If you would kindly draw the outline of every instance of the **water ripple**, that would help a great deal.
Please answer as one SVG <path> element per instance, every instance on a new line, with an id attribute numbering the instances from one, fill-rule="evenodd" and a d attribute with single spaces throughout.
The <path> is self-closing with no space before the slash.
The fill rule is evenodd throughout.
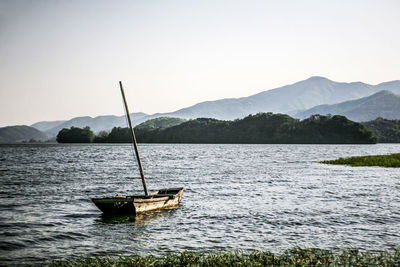
<path id="1" fill-rule="evenodd" d="M 162 254 L 178 250 L 221 251 L 239 249 L 267 249 L 279 252 L 295 245 L 324 248 L 341 248 L 350 245 L 363 249 L 378 250 L 394 248 L 399 245 L 400 199 L 399 193 L 400 185 L 398 170 L 387 168 L 358 168 L 318 164 L 320 160 L 359 155 L 394 153 L 400 151 L 400 145 L 187 145 L 139 145 L 149 188 L 153 190 L 164 187 L 185 186 L 183 203 L 178 208 L 137 217 L 104 217 L 90 201 L 91 197 L 108 195 L 141 193 L 140 177 L 132 158 L 132 148 L 128 145 L 26 145 L 0 145 L 0 264 L 11 265 L 23 262 L 37 263 L 53 259 L 86 256 L 145 254 Z"/>

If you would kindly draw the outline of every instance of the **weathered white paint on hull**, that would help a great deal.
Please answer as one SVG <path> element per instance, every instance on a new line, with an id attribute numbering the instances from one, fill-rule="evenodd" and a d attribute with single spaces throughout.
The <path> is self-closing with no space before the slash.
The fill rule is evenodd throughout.
<path id="1" fill-rule="evenodd" d="M 98 208 L 106 214 L 130 214 L 135 215 L 152 211 L 160 209 L 167 209 L 179 205 L 180 201 L 181 201 L 184 189 L 182 188 L 170 188 L 168 189 L 161 189 L 153 193 L 148 196 L 137 196 L 115 197 L 97 198 L 93 198 L 92 200 Z"/>

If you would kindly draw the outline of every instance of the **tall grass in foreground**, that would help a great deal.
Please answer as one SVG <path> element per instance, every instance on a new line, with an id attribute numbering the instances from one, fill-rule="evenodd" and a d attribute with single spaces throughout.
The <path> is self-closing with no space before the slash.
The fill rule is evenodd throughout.
<path id="1" fill-rule="evenodd" d="M 396 153 L 398 154 L 382 155 L 366 156 L 354 157 L 344 158 L 340 158 L 336 160 L 331 160 L 321 161 L 321 163 L 330 164 L 342 165 L 359 166 L 369 166 L 392 167 L 400 167 L 400 153 Z"/>
<path id="2" fill-rule="evenodd" d="M 211 253 L 189 252 L 175 253 L 160 257 L 152 256 L 137 256 L 137 255 L 115 258 L 109 257 L 84 258 L 73 261 L 64 260 L 51 263 L 51 266 L 61 266 L 65 267 L 74 266 L 116 266 L 152 266 L 156 267 L 161 266 L 241 266 L 400 266 L 400 250 L 396 249 L 391 252 L 382 252 L 378 253 L 362 252 L 356 249 L 349 248 L 337 253 L 327 250 L 311 248 L 305 249 L 296 247 L 286 251 L 282 254 L 275 254 L 268 251 L 261 251 L 245 252 L 241 251 L 222 253 Z"/>

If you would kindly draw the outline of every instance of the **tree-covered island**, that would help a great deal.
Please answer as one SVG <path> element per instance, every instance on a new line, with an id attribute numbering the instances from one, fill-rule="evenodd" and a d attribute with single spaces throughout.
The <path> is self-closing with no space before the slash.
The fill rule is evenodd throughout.
<path id="1" fill-rule="evenodd" d="M 80 128 L 74 127 L 72 127 L 68 129 L 67 128 L 63 128 L 58 134 L 56 138 L 57 142 L 62 143 L 90 143 L 94 141 L 95 136 L 93 132 L 91 131 L 89 127 Z"/>
<path id="2" fill-rule="evenodd" d="M 201 118 L 187 121 L 174 118 L 160 118 L 148 121 L 135 127 L 135 132 L 138 142 L 145 143 L 216 143 L 269 144 L 373 144 L 377 142 L 377 137 L 361 123 L 354 122 L 343 116 L 327 116 L 315 115 L 301 121 L 284 114 L 259 113 L 244 118 L 232 121 L 226 121 L 207 118 Z M 61 143 L 71 143 L 77 141 L 83 143 L 93 142 L 106 143 L 131 143 L 131 136 L 128 128 L 114 127 L 109 133 L 101 132 L 97 135 L 92 137 L 88 132 L 88 127 L 82 129 L 82 135 L 76 134 L 78 128 L 73 127 L 69 129 L 62 129 L 57 136 L 57 141 Z M 87 138 L 82 140 L 81 135 Z M 164 123 L 159 123 L 160 119 Z M 158 127 L 154 125 L 163 125 Z"/>

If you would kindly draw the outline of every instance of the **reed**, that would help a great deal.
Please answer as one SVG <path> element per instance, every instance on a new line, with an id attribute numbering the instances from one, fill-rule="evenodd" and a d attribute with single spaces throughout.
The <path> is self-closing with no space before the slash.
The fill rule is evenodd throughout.
<path id="1" fill-rule="evenodd" d="M 335 160 L 331 160 L 321 161 L 321 163 L 328 164 L 344 165 L 357 166 L 369 166 L 392 167 L 396 167 L 396 168 L 400 167 L 400 152 L 395 154 L 384 155 L 364 156 L 344 158 L 340 158 Z"/>
<path id="2" fill-rule="evenodd" d="M 278 255 L 268 251 L 241 251 L 216 253 L 188 252 L 174 253 L 163 256 L 139 256 L 137 255 L 114 258 L 115 257 L 91 257 L 74 260 L 65 260 L 52 262 L 51 266 L 73 267 L 78 266 L 82 267 L 97 266 L 152 266 L 156 267 L 161 266 L 243 266 L 400 266 L 400 249 L 396 249 L 392 251 L 378 252 L 364 252 L 357 249 L 351 248 L 344 249 L 340 251 L 335 251 L 312 248 L 302 248 L 296 247 Z"/>

